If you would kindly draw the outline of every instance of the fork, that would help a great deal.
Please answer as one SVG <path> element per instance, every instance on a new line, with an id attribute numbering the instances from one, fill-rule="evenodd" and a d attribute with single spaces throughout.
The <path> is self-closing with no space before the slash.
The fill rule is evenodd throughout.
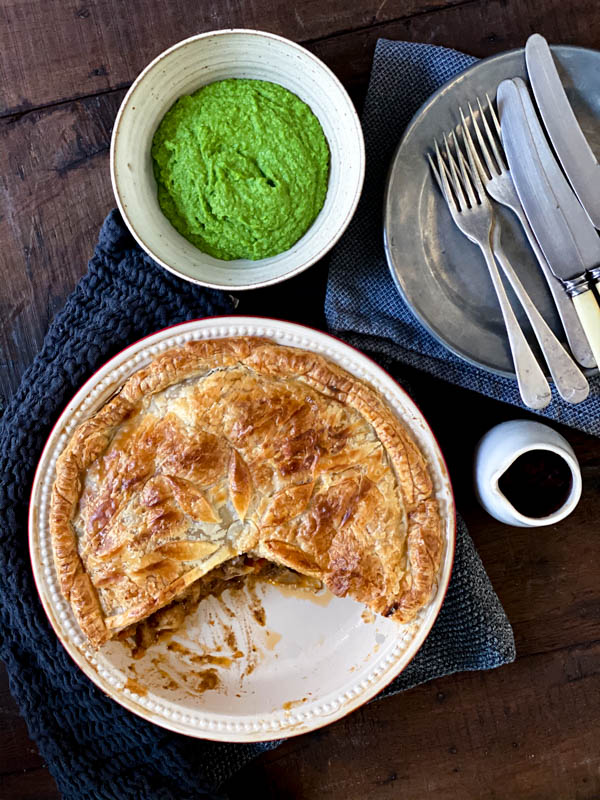
<path id="1" fill-rule="evenodd" d="M 571 299 L 566 293 L 560 282 L 553 274 L 543 254 L 521 204 L 503 153 L 500 123 L 489 95 L 486 94 L 487 106 L 496 136 L 490 127 L 483 105 L 478 97 L 477 104 L 484 134 L 470 102 L 469 104 L 470 120 L 488 171 L 483 168 L 480 158 L 475 160 L 486 190 L 493 199 L 511 209 L 518 218 L 547 282 L 563 325 L 570 348 L 576 360 L 584 367 L 590 368 L 595 366 L 595 360 Z M 463 127 L 468 128 L 461 111 Z"/>
<path id="2" fill-rule="evenodd" d="M 429 153 L 428 158 L 455 224 L 468 239 L 479 246 L 485 259 L 501 310 L 507 333 L 519 389 L 524 403 L 530 408 L 539 409 L 546 407 L 551 402 L 551 391 L 547 380 L 526 339 L 510 304 L 495 261 L 491 244 L 493 221 L 493 211 L 474 163 L 471 151 L 467 150 L 470 169 L 467 165 L 454 133 L 451 133 L 458 161 L 458 168 L 445 134 L 444 139 L 447 167 L 436 140 L 434 144 L 437 166 Z"/>
<path id="3" fill-rule="evenodd" d="M 585 377 L 548 325 L 529 296 L 516 272 L 510 263 L 502 247 L 500 225 L 494 224 L 492 242 L 494 254 L 518 299 L 525 311 L 547 363 L 558 392 L 565 401 L 572 403 L 579 403 L 586 399 L 589 393 L 589 385 Z M 460 108 L 463 142 L 474 163 L 481 180 L 487 186 L 495 180 L 489 179 L 474 144 L 467 121 Z M 506 194 L 505 178 L 499 178 L 493 190 L 497 194 Z M 483 137 L 478 138 L 483 153 L 489 156 Z M 504 175 L 509 179 L 513 188 L 512 179 L 507 171 Z M 474 114 L 470 103 L 471 121 L 474 121 Z M 499 184 L 504 184 L 504 190 L 497 189 Z M 487 120 L 483 120 L 490 134 Z M 477 124 L 473 122 L 475 130 L 479 131 Z M 489 166 L 491 172 L 492 163 L 490 158 Z"/>

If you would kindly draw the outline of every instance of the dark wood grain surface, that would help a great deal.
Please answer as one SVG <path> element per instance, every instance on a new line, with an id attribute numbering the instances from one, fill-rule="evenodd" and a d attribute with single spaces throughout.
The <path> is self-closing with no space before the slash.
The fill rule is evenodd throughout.
<path id="1" fill-rule="evenodd" d="M 8 399 L 40 346 L 48 324 L 86 268 L 102 220 L 113 204 L 107 163 L 111 129 L 123 93 L 142 67 L 164 48 L 194 33 L 222 27 L 255 27 L 280 33 L 306 45 L 336 71 L 360 107 L 366 88 L 374 46 L 379 36 L 452 46 L 481 57 L 520 45 L 536 29 L 553 41 L 600 48 L 600 8 L 595 0 L 305 0 L 294 4 L 280 0 L 131 0 L 127 4 L 116 0 L 5 0 L 0 7 L 0 366 L 0 398 Z M 246 798 L 251 784 L 266 798 L 349 800 L 407 798 L 576 798 L 586 800 L 600 797 L 600 592 L 597 567 L 600 526 L 600 446 L 598 440 L 569 429 L 560 429 L 573 445 L 583 468 L 584 498 L 573 515 L 558 525 L 534 531 L 512 528 L 490 519 L 477 505 L 471 486 L 472 452 L 478 437 L 495 423 L 525 413 L 407 370 L 415 398 L 429 419 L 447 456 L 460 508 L 515 631 L 518 657 L 514 664 L 491 672 L 458 674 L 372 704 L 318 732 L 293 739 L 249 765 L 227 786 L 232 800 Z M 4 670 L 0 671 L 0 799 L 54 800 L 60 796 L 11 698 Z M 278 314 L 320 325 L 325 271 L 318 265 L 285 285 L 243 295 L 241 308 L 249 313 Z"/>

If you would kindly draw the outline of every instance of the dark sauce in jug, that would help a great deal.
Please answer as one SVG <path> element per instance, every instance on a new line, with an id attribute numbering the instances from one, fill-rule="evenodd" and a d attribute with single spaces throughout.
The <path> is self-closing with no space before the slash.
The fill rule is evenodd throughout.
<path id="1" fill-rule="evenodd" d="M 500 490 L 517 511 L 526 516 L 534 518 L 546 517 L 556 512 L 566 503 L 572 488 L 572 474 L 569 466 L 565 460 L 555 452 L 544 450 L 533 450 L 520 455 L 499 478 L 498 485 Z"/>

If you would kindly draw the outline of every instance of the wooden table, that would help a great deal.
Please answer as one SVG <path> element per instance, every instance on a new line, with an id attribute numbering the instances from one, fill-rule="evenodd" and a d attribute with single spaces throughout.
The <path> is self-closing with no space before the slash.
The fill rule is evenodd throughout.
<path id="1" fill-rule="evenodd" d="M 530 32 L 541 31 L 550 41 L 600 48 L 600 10 L 594 0 L 309 0 L 293 3 L 286 0 L 206 0 L 202 3 L 182 0 L 4 0 L 0 10 L 0 151 L 2 199 L 0 210 L 0 395 L 8 399 L 40 345 L 49 323 L 85 270 L 103 217 L 113 205 L 108 166 L 110 134 L 116 111 L 132 78 L 161 50 L 196 32 L 233 26 L 267 29 L 303 43 L 336 71 L 359 107 L 365 93 L 375 41 L 380 37 L 446 45 L 482 57 L 523 44 Z M 518 661 L 496 671 L 458 674 L 369 705 L 332 726 L 289 741 L 245 768 L 228 786 L 231 799 L 246 797 L 248 784 L 259 788 L 264 799 L 385 800 L 392 798 L 598 798 L 600 794 L 600 656 L 598 563 L 600 523 L 600 445 L 595 438 L 564 428 L 580 460 L 584 478 L 583 500 L 573 515 L 559 525 L 535 532 L 507 527 L 489 518 L 476 504 L 470 481 L 473 448 L 479 436 L 495 423 L 525 413 L 406 370 L 416 398 L 434 428 L 449 462 L 459 506 L 515 631 Z M 2 671 L 0 678 L 0 798 L 51 800 L 60 796 L 19 715 Z M 320 298 L 315 293 L 315 282 L 323 291 L 325 272 L 318 265 L 282 287 L 245 294 L 240 310 L 274 315 L 290 296 L 307 300 L 297 304 L 293 318 L 323 326 Z"/>

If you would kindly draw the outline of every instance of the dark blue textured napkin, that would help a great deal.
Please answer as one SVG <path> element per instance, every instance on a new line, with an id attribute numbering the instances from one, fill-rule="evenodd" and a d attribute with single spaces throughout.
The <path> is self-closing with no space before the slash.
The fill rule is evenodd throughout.
<path id="1" fill-rule="evenodd" d="M 358 347 L 386 355 L 398 361 L 424 370 L 439 378 L 518 406 L 523 407 L 515 380 L 494 375 L 469 364 L 450 352 L 424 329 L 399 295 L 388 269 L 383 246 L 382 212 L 387 173 L 395 150 L 406 127 L 423 102 L 446 81 L 476 61 L 472 57 L 446 48 L 381 39 L 377 44 L 368 92 L 362 117 L 367 159 L 364 190 L 356 213 L 347 231 L 332 255 L 325 307 L 327 322 L 333 332 Z M 585 402 L 575 405 L 564 402 L 553 388 L 553 400 L 550 406 L 539 413 L 557 422 L 575 427 L 595 435 L 600 435 L 600 377 L 594 376 L 590 381 L 590 395 Z"/>
<path id="2" fill-rule="evenodd" d="M 37 597 L 30 566 L 27 545 L 27 514 L 30 489 L 36 465 L 52 425 L 76 390 L 106 360 L 128 344 L 156 330 L 188 319 L 233 312 L 230 297 L 182 282 L 154 264 L 137 246 L 126 230 L 116 210 L 107 217 L 88 272 L 50 326 L 42 350 L 26 373 L 0 424 L 0 656 L 7 666 L 11 689 L 28 724 L 29 730 L 66 800 L 186 800 L 211 796 L 244 762 L 278 744 L 233 745 L 200 741 L 167 732 L 131 714 L 98 690 L 71 661 L 53 633 Z M 390 694 L 454 671 L 492 668 L 515 659 L 513 633 L 464 525 L 459 519 L 455 566 L 445 602 L 429 637 L 409 667 L 382 694 Z M 284 303 L 275 312 L 285 318 Z M 398 373 L 387 360 L 386 368 Z"/>

